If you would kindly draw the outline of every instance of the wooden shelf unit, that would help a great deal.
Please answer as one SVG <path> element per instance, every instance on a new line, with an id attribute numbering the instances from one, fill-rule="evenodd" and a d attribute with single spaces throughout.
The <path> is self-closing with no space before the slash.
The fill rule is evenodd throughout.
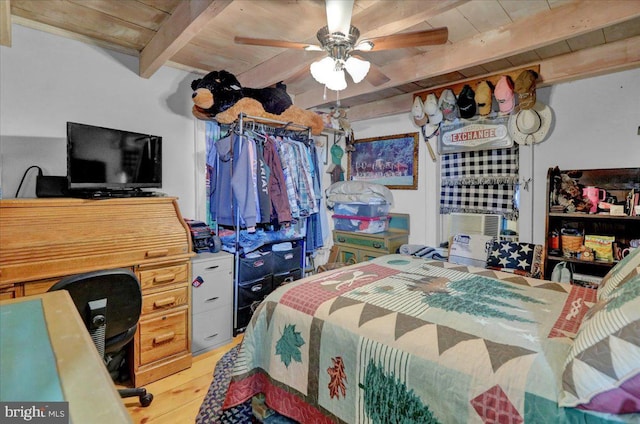
<path id="1" fill-rule="evenodd" d="M 623 216 L 569 212 L 550 212 L 553 186 L 551 180 L 553 168 L 548 170 L 547 181 L 547 202 L 545 229 L 546 238 L 545 245 L 545 278 L 549 280 L 555 264 L 564 261 L 572 263 L 577 273 L 591 275 L 598 277 L 604 276 L 617 262 L 594 261 L 586 261 L 576 258 L 563 256 L 562 252 L 556 254 L 550 249 L 548 235 L 554 230 L 560 230 L 563 226 L 583 230 L 585 235 L 594 235 L 615 236 L 615 242 L 623 247 L 628 246 L 630 240 L 640 238 L 640 216 Z M 640 168 L 617 168 L 610 169 L 561 170 L 560 173 L 574 173 L 581 176 L 574 178 L 581 187 L 593 186 L 606 190 L 608 194 L 615 196 L 619 203 L 624 201 L 626 196 L 632 189 L 640 192 Z"/>
<path id="2" fill-rule="evenodd" d="M 135 272 L 140 282 L 143 295 L 142 313 L 130 353 L 133 383 L 138 386 L 160 379 L 191 366 L 191 333 L 190 329 L 191 287 L 191 266 L 190 259 L 193 255 L 189 230 L 183 220 L 175 197 L 94 200 L 63 198 L 41 199 L 16 199 L 0 200 L 0 299 L 11 298 L 43 293 L 63 277 L 102 269 L 127 268 Z"/>

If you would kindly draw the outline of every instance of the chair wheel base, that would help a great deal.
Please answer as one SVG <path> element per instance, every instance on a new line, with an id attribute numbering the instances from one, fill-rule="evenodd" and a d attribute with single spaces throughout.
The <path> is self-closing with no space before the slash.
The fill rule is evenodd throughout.
<path id="1" fill-rule="evenodd" d="M 140 403 L 142 407 L 146 407 L 150 405 L 152 403 L 153 399 L 153 394 L 149 393 L 139 397 L 140 401 Z"/>
<path id="2" fill-rule="evenodd" d="M 146 407 L 150 405 L 153 399 L 153 394 L 147 392 L 145 388 L 128 388 L 124 389 L 119 389 L 118 392 L 122 398 L 133 397 L 139 397 L 139 400 L 142 407 Z"/>

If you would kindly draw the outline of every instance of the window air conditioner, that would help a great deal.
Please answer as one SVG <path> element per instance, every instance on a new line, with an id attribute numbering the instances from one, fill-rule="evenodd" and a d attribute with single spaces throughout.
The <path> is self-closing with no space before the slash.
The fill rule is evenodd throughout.
<path id="1" fill-rule="evenodd" d="M 501 215 L 493 214 L 452 213 L 449 216 L 449 238 L 457 234 L 481 234 L 494 237 L 499 239 L 502 223 L 502 219 Z"/>

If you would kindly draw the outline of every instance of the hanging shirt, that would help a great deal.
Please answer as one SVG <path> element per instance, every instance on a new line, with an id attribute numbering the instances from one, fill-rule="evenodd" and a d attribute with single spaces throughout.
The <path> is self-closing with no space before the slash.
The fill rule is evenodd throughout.
<path id="1" fill-rule="evenodd" d="M 268 186 L 272 207 L 272 212 L 271 216 L 272 220 L 276 219 L 279 223 L 289 223 L 292 219 L 292 215 L 287 192 L 285 177 L 275 141 L 273 138 L 269 137 L 265 142 L 264 147 L 264 157 L 266 165 L 269 167 L 270 171 L 268 182 Z"/>
<path id="2" fill-rule="evenodd" d="M 216 144 L 216 148 L 218 155 L 218 166 L 216 184 L 211 201 L 211 208 L 213 217 L 221 225 L 235 225 L 236 207 L 240 218 L 240 224 L 249 227 L 254 227 L 256 223 L 256 207 L 254 185 L 252 179 L 250 151 L 244 144 L 247 139 L 234 133 L 219 140 Z"/>

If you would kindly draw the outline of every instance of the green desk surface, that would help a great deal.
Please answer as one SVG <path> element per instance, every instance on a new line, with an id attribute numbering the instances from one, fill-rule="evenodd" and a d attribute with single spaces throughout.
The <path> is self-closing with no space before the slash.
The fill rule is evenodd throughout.
<path id="1" fill-rule="evenodd" d="M 42 306 L 42 301 L 39 299 L 9 304 L 0 306 L 0 401 L 31 401 L 35 402 L 50 401 L 64 401 L 64 398 L 58 373 L 55 357 L 52 349 Z"/>

